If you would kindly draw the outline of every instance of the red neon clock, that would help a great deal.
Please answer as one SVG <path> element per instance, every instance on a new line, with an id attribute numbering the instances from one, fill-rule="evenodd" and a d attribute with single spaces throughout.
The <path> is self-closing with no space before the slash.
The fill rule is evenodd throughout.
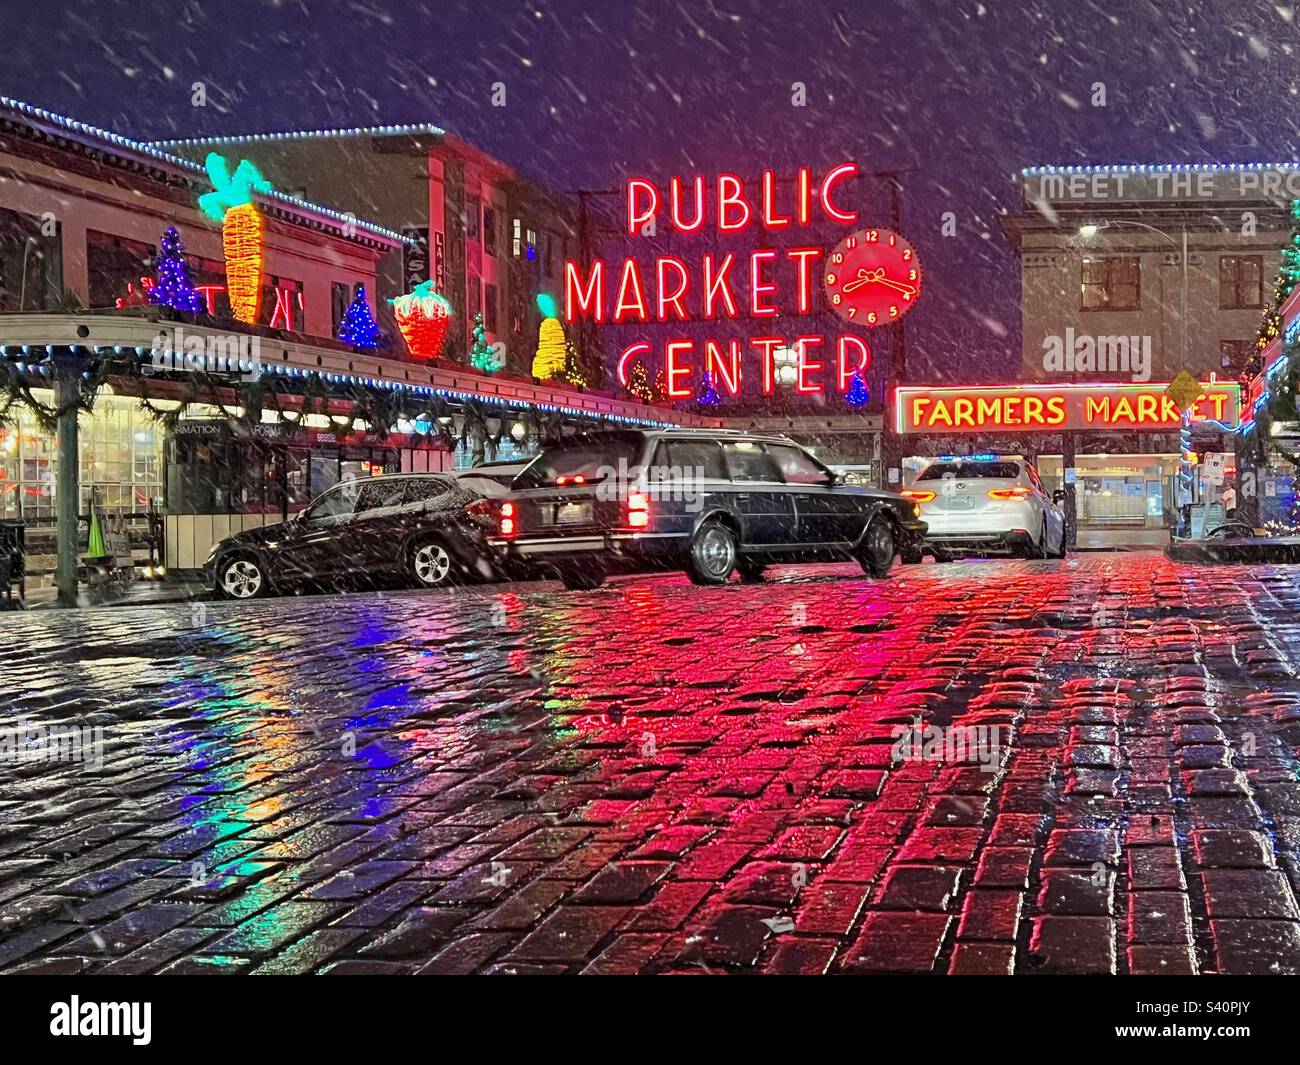
<path id="1" fill-rule="evenodd" d="M 898 321 L 915 305 L 922 289 L 923 270 L 915 250 L 906 239 L 890 229 L 864 229 L 845 237 L 828 256 L 824 278 L 825 290 L 832 307 L 838 314 L 854 324 L 876 326 Z"/>

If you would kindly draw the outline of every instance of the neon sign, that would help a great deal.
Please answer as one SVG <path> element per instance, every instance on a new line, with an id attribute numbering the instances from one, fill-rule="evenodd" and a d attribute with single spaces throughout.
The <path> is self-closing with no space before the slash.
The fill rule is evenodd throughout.
<path id="1" fill-rule="evenodd" d="M 814 313 L 813 282 L 823 279 L 827 253 L 820 247 L 760 248 L 749 253 L 705 254 L 691 261 L 668 253 L 646 261 L 628 256 L 618 263 L 565 261 L 563 318 L 568 322 L 671 324 L 747 318 L 764 321 L 763 335 L 702 340 L 683 337 L 668 339 L 659 347 L 668 398 L 689 398 L 706 373 L 719 391 L 734 396 L 740 393 L 743 367 L 747 362 L 760 381 L 763 396 L 774 394 L 778 381 L 776 354 L 790 349 L 798 359 L 792 387 L 800 394 L 843 393 L 871 366 L 871 350 L 865 339 L 853 333 L 831 336 L 800 331 L 797 324 L 781 335 L 764 320 Z M 740 177 L 726 172 L 711 181 L 702 176 L 671 179 L 665 189 L 643 178 L 631 178 L 625 185 L 625 233 L 632 237 L 654 234 L 661 226 L 688 237 L 710 226 L 727 237 L 749 230 L 783 238 L 822 220 L 849 227 L 858 223 L 859 213 L 844 207 L 842 184 L 858 175 L 858 164 L 847 161 L 832 168 L 817 180 L 809 167 L 798 169 L 785 195 L 779 191 L 775 171 L 765 170 L 756 188 L 748 190 Z M 619 383 L 628 388 L 631 365 L 654 354 L 655 345 L 640 339 L 624 348 L 615 363 Z"/>
<path id="2" fill-rule="evenodd" d="M 1158 431 L 1178 429 L 1181 423 L 1179 407 L 1165 393 L 1166 383 L 1117 384 L 1037 385 L 938 388 L 898 387 L 894 394 L 896 425 L 898 433 L 938 432 L 947 434 L 998 431 L 1121 430 Z M 1204 382 L 1202 395 L 1192 404 L 1192 423 L 1216 422 L 1233 427 L 1239 418 L 1240 390 L 1236 383 Z"/>

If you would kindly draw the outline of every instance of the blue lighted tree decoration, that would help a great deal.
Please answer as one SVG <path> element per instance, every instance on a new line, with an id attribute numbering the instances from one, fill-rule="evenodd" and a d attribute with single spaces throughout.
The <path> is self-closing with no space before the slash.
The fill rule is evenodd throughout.
<path id="1" fill-rule="evenodd" d="M 863 378 L 860 371 L 853 374 L 848 387 L 844 394 L 845 400 L 851 407 L 860 408 L 866 405 L 870 398 L 870 391 Z"/>
<path id="2" fill-rule="evenodd" d="M 148 293 L 148 299 L 152 303 L 189 313 L 199 313 L 205 310 L 205 303 L 192 284 L 184 254 L 184 247 L 176 227 L 167 227 L 161 241 L 156 282 Z"/>
<path id="3" fill-rule="evenodd" d="M 371 350 L 379 346 L 381 341 L 381 333 L 367 303 L 364 286 L 357 285 L 353 300 L 347 309 L 339 325 L 337 336 L 339 340 L 358 348 Z"/>
<path id="4" fill-rule="evenodd" d="M 721 398 L 714 384 L 710 373 L 705 373 L 702 378 L 700 390 L 697 399 L 698 404 L 702 407 L 716 407 L 720 405 Z"/>

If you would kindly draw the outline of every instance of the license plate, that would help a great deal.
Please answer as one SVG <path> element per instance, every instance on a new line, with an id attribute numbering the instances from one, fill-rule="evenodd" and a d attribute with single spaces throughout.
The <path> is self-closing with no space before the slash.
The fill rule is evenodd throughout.
<path id="1" fill-rule="evenodd" d="M 555 504 L 555 524 L 579 524 L 591 522 L 592 508 L 591 502 L 571 502 L 567 503 Z"/>
<path id="2" fill-rule="evenodd" d="M 974 510 L 975 499 L 966 497 L 955 496 L 948 499 L 948 508 L 954 510 Z"/>

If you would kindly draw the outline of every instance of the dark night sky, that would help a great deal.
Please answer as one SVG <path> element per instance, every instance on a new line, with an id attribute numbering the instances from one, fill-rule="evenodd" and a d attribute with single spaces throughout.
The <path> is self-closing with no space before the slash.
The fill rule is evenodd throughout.
<path id="1" fill-rule="evenodd" d="M 538 3 L 250 0 L 167 3 L 103 0 L 93 4 L 10 3 L 0 15 L 6 45 L 0 92 L 141 138 L 431 120 L 559 188 L 615 186 L 627 173 L 756 172 L 765 165 L 821 167 L 851 157 L 869 169 L 907 167 L 903 228 L 927 263 L 927 294 L 908 323 L 916 375 L 970 380 L 1013 372 L 1019 364 L 1018 283 L 1014 256 L 997 223 L 997 212 L 1017 205 L 1010 175 L 1035 163 L 1178 162 L 1294 159 L 1298 32 L 1290 6 L 1244 0 L 1185 2 L 1042 0 L 1038 3 L 961 0 L 749 0 Z M 939 232 L 942 211 L 956 213 L 959 233 L 946 239 Z M 793 81 L 807 83 L 808 107 L 791 107 Z M 508 107 L 489 106 L 494 81 L 507 85 Z M 191 106 L 191 84 L 208 86 L 208 107 Z M 1093 82 L 1106 86 L 1107 107 L 1090 106 Z"/>

